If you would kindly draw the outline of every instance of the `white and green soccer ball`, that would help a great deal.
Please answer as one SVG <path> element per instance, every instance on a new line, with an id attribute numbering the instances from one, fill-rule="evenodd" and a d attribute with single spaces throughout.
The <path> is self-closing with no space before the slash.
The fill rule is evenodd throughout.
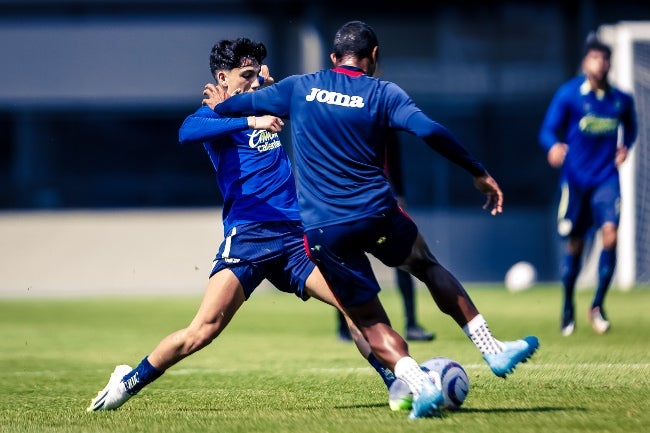
<path id="1" fill-rule="evenodd" d="M 507 272 L 504 279 L 504 284 L 508 291 L 513 292 L 517 292 L 529 289 L 535 285 L 537 281 L 537 270 L 531 263 L 524 261 L 519 261 L 512 266 Z"/>
<path id="2" fill-rule="evenodd" d="M 465 370 L 459 362 L 447 357 L 437 357 L 428 360 L 421 364 L 421 368 L 428 373 L 436 386 L 442 390 L 444 401 L 443 405 L 440 409 L 451 410 L 455 410 L 461 407 L 465 400 L 469 392 L 470 386 L 469 378 Z M 413 396 L 407 384 L 400 379 L 396 379 L 391 386 L 389 390 L 389 405 L 392 411 L 411 410 Z"/>

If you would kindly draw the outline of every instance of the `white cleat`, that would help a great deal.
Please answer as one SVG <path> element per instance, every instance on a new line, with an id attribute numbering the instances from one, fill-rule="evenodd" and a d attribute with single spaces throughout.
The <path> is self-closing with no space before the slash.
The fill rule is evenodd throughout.
<path id="1" fill-rule="evenodd" d="M 600 307 L 596 307 L 591 309 L 589 315 L 592 327 L 596 333 L 601 334 L 608 332 L 611 326 L 610 322 L 605 318 L 602 311 Z"/>
<path id="2" fill-rule="evenodd" d="M 560 331 L 563 336 L 567 337 L 573 334 L 575 330 L 575 322 L 576 321 L 572 320 L 567 323 L 568 324 L 563 324 Z"/>
<path id="3" fill-rule="evenodd" d="M 133 396 L 129 394 L 128 395 L 124 383 L 120 380 L 133 369 L 127 365 L 118 365 L 114 370 L 107 384 L 92 401 L 90 405 L 87 409 L 87 412 L 117 409 Z"/>

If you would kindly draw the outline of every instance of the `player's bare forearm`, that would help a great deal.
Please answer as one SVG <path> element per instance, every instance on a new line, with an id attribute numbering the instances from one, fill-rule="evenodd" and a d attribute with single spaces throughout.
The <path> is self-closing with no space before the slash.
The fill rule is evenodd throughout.
<path id="1" fill-rule="evenodd" d="M 277 133 L 281 131 L 284 124 L 281 118 L 269 115 L 265 115 L 263 116 L 248 116 L 247 120 L 249 128 L 259 130 L 266 130 Z M 223 88 L 210 83 L 209 83 L 204 86 L 202 105 L 205 105 L 214 110 L 214 107 L 225 100 L 230 96 Z M 240 93 L 240 89 L 236 89 L 233 94 L 237 94 Z"/>
<path id="2" fill-rule="evenodd" d="M 485 175 L 474 177 L 474 184 L 477 189 L 486 196 L 486 201 L 482 209 L 488 210 L 493 215 L 497 215 L 503 213 L 503 193 L 495 179 L 486 173 Z"/>
<path id="3" fill-rule="evenodd" d="M 260 130 L 267 130 L 273 132 L 280 132 L 284 124 L 283 120 L 275 116 L 269 115 L 264 115 L 259 117 L 253 116 L 248 116 L 248 124 L 250 128 Z"/>

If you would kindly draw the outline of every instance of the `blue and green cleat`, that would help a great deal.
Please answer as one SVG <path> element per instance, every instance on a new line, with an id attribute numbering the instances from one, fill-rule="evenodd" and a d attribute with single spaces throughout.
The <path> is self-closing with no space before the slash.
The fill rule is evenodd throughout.
<path id="1" fill-rule="evenodd" d="M 413 419 L 431 417 L 440 415 L 440 409 L 444 403 L 444 397 L 441 390 L 437 388 L 433 381 L 426 381 L 421 391 L 417 397 L 413 396 L 412 409 L 409 415 L 409 419 Z"/>
<path id="2" fill-rule="evenodd" d="M 494 374 L 499 377 L 505 378 L 507 374 L 512 373 L 519 363 L 525 363 L 535 352 L 539 346 L 538 338 L 534 336 L 528 336 L 522 339 L 504 343 L 505 346 L 502 352 L 495 354 L 486 354 L 483 357 Z"/>

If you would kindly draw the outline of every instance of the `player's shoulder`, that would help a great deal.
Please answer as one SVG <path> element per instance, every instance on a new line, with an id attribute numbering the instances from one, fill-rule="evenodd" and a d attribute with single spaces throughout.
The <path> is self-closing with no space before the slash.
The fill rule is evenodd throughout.
<path id="1" fill-rule="evenodd" d="M 578 75 L 566 81 L 560 86 L 558 90 L 559 92 L 570 93 L 579 92 L 582 85 L 584 85 L 586 78 L 584 75 Z"/>
<path id="2" fill-rule="evenodd" d="M 293 80 L 311 80 L 315 78 L 321 79 L 332 76 L 333 72 L 329 69 L 323 69 L 317 71 L 300 74 L 291 75 L 284 79 L 284 80 L 288 79 Z"/>
<path id="3" fill-rule="evenodd" d="M 219 118 L 221 117 L 208 106 L 206 105 L 201 105 L 194 113 L 195 116 L 208 117 Z"/>
<path id="4" fill-rule="evenodd" d="M 615 97 L 619 99 L 623 99 L 626 103 L 632 103 L 633 101 L 633 96 L 629 93 L 626 92 L 622 90 L 617 87 L 610 84 L 610 91 Z"/>
<path id="5" fill-rule="evenodd" d="M 366 77 L 370 80 L 373 80 L 378 91 L 381 91 L 381 94 L 388 98 L 392 97 L 396 97 L 404 99 L 410 99 L 409 95 L 404 89 L 394 82 L 373 77 Z"/>
<path id="6" fill-rule="evenodd" d="M 293 92 L 297 90 L 300 92 L 304 89 L 319 85 L 321 83 L 329 82 L 329 78 L 327 74 L 327 70 L 321 70 L 321 71 L 299 74 L 290 75 L 273 85 L 285 92 Z"/>
<path id="7" fill-rule="evenodd" d="M 581 92 L 581 87 L 584 83 L 585 79 L 584 75 L 579 75 L 568 80 L 559 85 L 556 90 L 553 97 L 554 103 L 567 104 L 571 105 L 572 101 L 576 101 L 579 96 Z"/>
<path id="8" fill-rule="evenodd" d="M 187 123 L 199 118 L 204 119 L 221 118 L 221 116 L 216 113 L 208 106 L 203 105 L 198 108 L 192 113 L 186 116 L 186 117 L 181 128 L 182 131 L 189 125 Z"/>

